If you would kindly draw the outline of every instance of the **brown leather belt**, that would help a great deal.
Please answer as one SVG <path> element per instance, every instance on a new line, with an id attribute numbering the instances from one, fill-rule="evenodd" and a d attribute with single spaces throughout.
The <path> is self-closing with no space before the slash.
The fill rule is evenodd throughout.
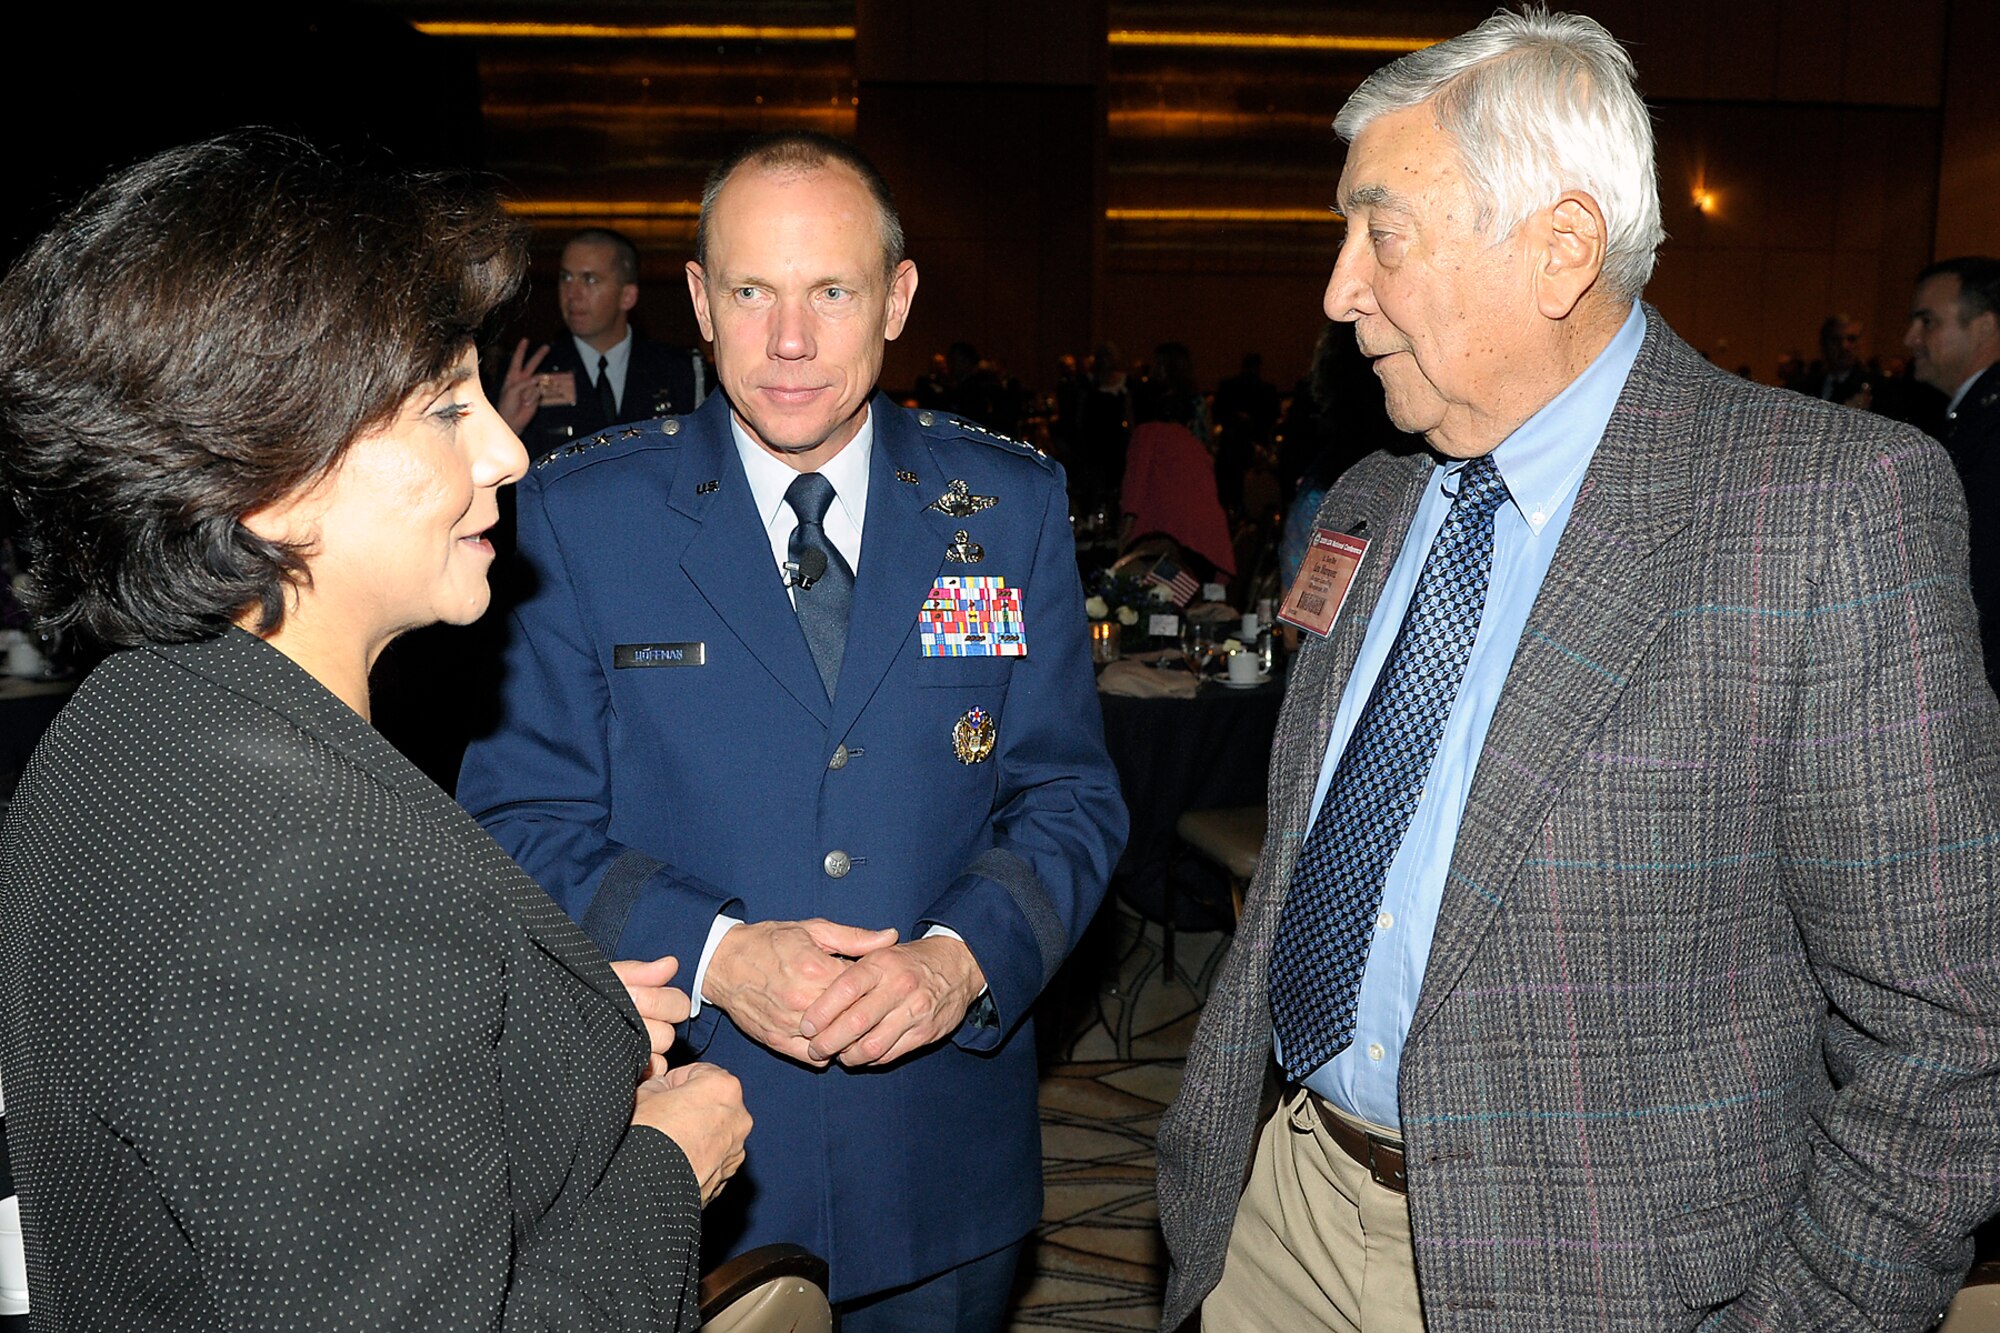
<path id="1" fill-rule="evenodd" d="M 1367 1169 L 1373 1182 L 1399 1194 L 1408 1194 L 1404 1151 L 1401 1143 L 1370 1134 L 1346 1120 L 1318 1095 L 1307 1088 L 1306 1097 L 1330 1139 L 1353 1160 Z"/>

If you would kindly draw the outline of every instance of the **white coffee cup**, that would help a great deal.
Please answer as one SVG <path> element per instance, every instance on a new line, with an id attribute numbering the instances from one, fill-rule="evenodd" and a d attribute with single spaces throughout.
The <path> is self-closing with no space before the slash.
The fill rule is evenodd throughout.
<path id="1" fill-rule="evenodd" d="M 1258 655 L 1255 651 L 1241 651 L 1230 654 L 1227 660 L 1227 677 L 1231 683 L 1248 684 L 1257 682 L 1261 677 L 1260 663 Z"/>
<path id="2" fill-rule="evenodd" d="M 23 635 L 8 648 L 6 655 L 6 672 L 18 677 L 38 677 L 44 675 L 47 669 L 46 662 L 33 639 Z"/>

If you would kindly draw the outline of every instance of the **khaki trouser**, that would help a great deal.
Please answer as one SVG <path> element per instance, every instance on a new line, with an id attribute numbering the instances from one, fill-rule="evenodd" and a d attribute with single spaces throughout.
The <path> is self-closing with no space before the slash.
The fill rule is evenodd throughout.
<path id="1" fill-rule="evenodd" d="M 1287 1093 L 1261 1132 L 1250 1179 L 1237 1210 L 1222 1277 L 1202 1307 L 1202 1333 L 1268 1333 L 1325 1329 L 1348 1333 L 1422 1333 L 1423 1323 L 1416 1279 L 1406 1196 L 1373 1182 L 1367 1171 L 1328 1137 L 1303 1089 Z"/>

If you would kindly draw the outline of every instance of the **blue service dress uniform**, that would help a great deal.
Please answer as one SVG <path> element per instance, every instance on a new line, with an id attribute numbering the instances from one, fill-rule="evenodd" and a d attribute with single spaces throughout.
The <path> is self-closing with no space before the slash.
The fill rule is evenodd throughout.
<path id="1" fill-rule="evenodd" d="M 1041 1193 L 1036 1057 L 1029 1011 L 1096 911 L 1126 835 L 1126 812 L 1103 743 L 1061 468 L 1036 453 L 942 414 L 913 414 L 877 395 L 864 534 L 836 697 L 829 699 L 776 566 L 730 432 L 728 401 L 717 393 L 695 414 L 611 430 L 554 452 L 519 485 L 519 549 L 532 585 L 513 611 L 499 728 L 468 750 L 458 797 L 612 958 L 680 957 L 686 983 L 719 912 L 754 921 L 820 917 L 916 939 L 935 923 L 959 932 L 979 961 L 991 991 L 951 1039 L 884 1069 L 807 1068 L 753 1043 L 712 1005 L 687 1024 L 685 1047 L 739 1075 L 755 1125 L 745 1166 L 703 1218 L 712 1259 L 778 1240 L 803 1244 L 828 1258 L 835 1301 L 924 1279 L 1014 1242 L 1039 1220 Z M 946 579 L 997 579 L 1019 594 L 1022 656 L 926 653 L 919 615 Z"/>

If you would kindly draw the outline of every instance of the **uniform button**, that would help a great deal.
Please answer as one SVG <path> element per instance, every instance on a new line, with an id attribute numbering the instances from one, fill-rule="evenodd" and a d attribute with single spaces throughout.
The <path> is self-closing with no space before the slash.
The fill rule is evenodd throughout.
<path id="1" fill-rule="evenodd" d="M 828 768 L 832 770 L 840 770 L 846 766 L 851 756 L 845 744 L 839 744 L 829 760 Z"/>
<path id="2" fill-rule="evenodd" d="M 1384 1047 L 1378 1043 L 1371 1043 L 1367 1049 L 1367 1054 L 1372 1061 L 1378 1062 L 1384 1059 L 1385 1055 Z"/>
<path id="3" fill-rule="evenodd" d="M 668 436 L 673 436 L 678 434 L 681 428 L 681 423 L 678 418 L 670 417 L 661 422 L 662 433 Z"/>
<path id="4" fill-rule="evenodd" d="M 1377 929 L 1386 931 L 1393 926 L 1393 915 L 1386 911 L 1381 911 L 1376 919 Z"/>
<path id="5" fill-rule="evenodd" d="M 923 411 L 918 414 L 919 424 L 924 427 L 931 427 L 934 423 L 934 414 L 929 411 Z"/>
<path id="6" fill-rule="evenodd" d="M 844 877 L 852 868 L 852 859 L 846 852 L 836 849 L 826 854 L 823 860 L 823 869 L 828 876 L 836 879 Z"/>

